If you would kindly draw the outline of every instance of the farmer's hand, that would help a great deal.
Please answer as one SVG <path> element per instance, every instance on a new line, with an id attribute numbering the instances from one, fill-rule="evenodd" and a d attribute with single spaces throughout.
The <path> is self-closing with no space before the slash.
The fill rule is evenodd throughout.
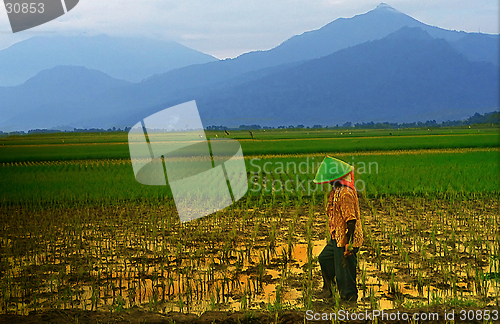
<path id="1" fill-rule="evenodd" d="M 348 248 L 348 244 L 345 244 L 344 247 L 344 257 L 346 257 L 352 255 L 352 248 L 350 251 Z"/>
<path id="2" fill-rule="evenodd" d="M 356 220 L 351 220 L 347 221 L 347 231 L 346 236 L 343 243 L 345 248 L 344 253 L 344 257 L 350 256 L 352 254 L 353 246 L 353 236 L 355 229 Z"/>
<path id="3" fill-rule="evenodd" d="M 344 249 L 344 257 L 346 257 L 352 255 L 352 247 L 349 247 L 349 244 L 346 237 L 343 241 Z"/>

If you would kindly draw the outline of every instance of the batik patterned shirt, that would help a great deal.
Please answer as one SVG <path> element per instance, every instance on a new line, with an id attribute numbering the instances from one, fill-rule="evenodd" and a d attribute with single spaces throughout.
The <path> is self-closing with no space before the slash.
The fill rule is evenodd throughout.
<path id="1" fill-rule="evenodd" d="M 346 239 L 347 229 L 347 222 L 351 220 L 356 220 L 353 238 L 353 247 L 360 247 L 363 242 L 363 235 L 361 223 L 357 191 L 345 186 L 339 188 L 335 188 L 330 192 L 327 209 L 327 213 L 329 220 L 329 228 L 331 237 L 336 240 L 338 247 L 343 247 Z"/>

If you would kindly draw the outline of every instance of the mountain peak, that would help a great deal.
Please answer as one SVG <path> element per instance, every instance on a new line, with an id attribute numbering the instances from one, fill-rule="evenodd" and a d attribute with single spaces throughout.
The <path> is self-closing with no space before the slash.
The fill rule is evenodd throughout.
<path id="1" fill-rule="evenodd" d="M 395 9 L 391 6 L 386 3 L 382 2 L 374 9 L 377 10 L 383 10 L 390 11 L 396 13 L 401 13 L 401 12 Z"/>

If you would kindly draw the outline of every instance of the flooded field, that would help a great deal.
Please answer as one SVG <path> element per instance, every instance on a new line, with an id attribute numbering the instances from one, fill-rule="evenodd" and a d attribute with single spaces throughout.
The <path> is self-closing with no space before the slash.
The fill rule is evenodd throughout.
<path id="1" fill-rule="evenodd" d="M 337 294 L 332 300 L 315 300 L 314 293 L 321 289 L 322 281 L 317 257 L 326 243 L 327 229 L 324 194 L 290 202 L 268 197 L 250 197 L 226 210 L 186 224 L 180 224 L 174 208 L 168 203 L 73 208 L 57 207 L 1 207 L 0 212 L 1 226 L 0 313 L 21 314 L 25 315 L 34 310 L 67 309 L 118 311 L 135 306 L 163 313 L 174 311 L 199 314 L 209 310 L 241 310 L 330 309 L 340 302 Z M 498 307 L 500 290 L 500 245 L 498 198 L 483 198 L 479 200 L 459 200 L 455 198 L 414 197 L 406 198 L 383 196 L 368 198 L 361 196 L 360 203 L 365 241 L 358 254 L 358 309 L 391 309 L 402 306 L 412 308 L 453 301 L 464 304 L 477 302 Z"/>

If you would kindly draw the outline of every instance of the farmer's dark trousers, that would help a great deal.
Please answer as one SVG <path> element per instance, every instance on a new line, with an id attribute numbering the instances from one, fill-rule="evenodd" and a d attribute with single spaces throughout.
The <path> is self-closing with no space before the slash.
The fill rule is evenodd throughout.
<path id="1" fill-rule="evenodd" d="M 345 262 L 341 261 L 344 257 L 344 247 L 337 247 L 337 244 L 335 240 L 330 240 L 322 251 L 318 257 L 322 272 L 326 279 L 333 283 L 335 278 L 341 298 L 346 299 L 357 298 L 356 273 L 357 258 L 356 254 L 360 248 L 354 248 L 352 255 L 346 257 Z"/>

